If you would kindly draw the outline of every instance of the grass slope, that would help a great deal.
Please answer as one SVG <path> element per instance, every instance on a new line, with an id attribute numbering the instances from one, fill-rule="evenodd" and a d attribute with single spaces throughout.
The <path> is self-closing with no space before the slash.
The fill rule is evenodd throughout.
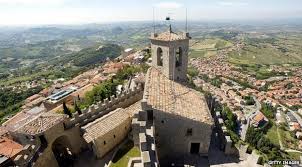
<path id="1" fill-rule="evenodd" d="M 110 167 L 127 167 L 128 162 L 130 158 L 134 157 L 138 157 L 140 156 L 140 152 L 138 147 L 135 147 L 132 141 L 129 141 L 123 145 L 118 151 L 113 159 L 111 164 Z"/>

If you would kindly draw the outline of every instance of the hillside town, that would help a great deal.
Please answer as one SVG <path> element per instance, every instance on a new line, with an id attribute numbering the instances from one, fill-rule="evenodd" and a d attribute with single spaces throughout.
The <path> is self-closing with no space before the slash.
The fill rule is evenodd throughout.
<path id="1" fill-rule="evenodd" d="M 279 134 L 282 132 L 277 131 L 278 135 L 277 134 L 281 149 L 296 152 L 302 152 L 302 140 L 301 136 L 302 128 L 302 78 L 301 76 L 302 68 L 293 66 L 280 66 L 270 65 L 269 70 L 275 73 L 281 73 L 285 75 L 281 76 L 273 76 L 266 79 L 256 79 L 256 77 L 243 71 L 240 67 L 229 63 L 226 54 L 234 48 L 227 48 L 219 53 L 217 57 L 201 58 L 192 58 L 190 64 L 199 74 L 192 79 L 195 85 L 210 93 L 229 108 L 236 116 L 239 125 L 237 133 L 238 133 L 244 141 L 247 127 L 251 125 L 257 128 L 265 128 L 270 121 L 275 122 L 279 128 L 286 126 L 284 130 L 289 132 L 290 138 Z M 273 116 L 269 118 L 263 114 L 264 106 L 271 106 Z"/>

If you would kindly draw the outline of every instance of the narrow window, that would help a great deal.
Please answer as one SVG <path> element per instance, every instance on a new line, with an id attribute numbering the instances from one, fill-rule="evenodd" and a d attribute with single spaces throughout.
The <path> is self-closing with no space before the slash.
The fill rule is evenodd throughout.
<path id="1" fill-rule="evenodd" d="M 117 136 L 113 135 L 114 138 L 117 138 L 115 137 Z"/>
<path id="2" fill-rule="evenodd" d="M 182 54 L 182 49 L 180 46 L 176 51 L 175 57 L 176 59 L 175 64 L 176 62 L 175 66 L 178 67 L 182 65 L 182 56 L 183 52 Z"/>
<path id="3" fill-rule="evenodd" d="M 147 110 L 147 120 L 149 120 L 153 121 L 153 110 Z"/>
<path id="4" fill-rule="evenodd" d="M 192 136 L 193 131 L 192 128 L 188 128 L 186 134 L 186 136 Z"/>
<path id="5" fill-rule="evenodd" d="M 159 66 L 163 66 L 163 52 L 161 48 L 159 47 L 157 50 L 157 65 Z"/>
<path id="6" fill-rule="evenodd" d="M 106 145 L 106 141 L 104 141 L 104 145 Z"/>

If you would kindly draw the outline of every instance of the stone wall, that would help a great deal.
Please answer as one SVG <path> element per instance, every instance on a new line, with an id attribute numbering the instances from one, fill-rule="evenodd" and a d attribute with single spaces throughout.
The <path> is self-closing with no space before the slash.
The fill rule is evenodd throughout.
<path id="1" fill-rule="evenodd" d="M 231 139 L 230 135 L 229 135 L 226 127 L 224 121 L 220 112 L 216 112 L 215 109 L 216 106 L 221 105 L 218 99 L 214 98 L 216 97 L 209 96 L 208 98 L 207 96 L 207 102 L 209 106 L 214 119 L 215 124 L 218 129 L 218 133 L 220 140 L 221 143 L 220 148 L 225 151 L 223 152 L 227 155 L 238 155 L 238 150 L 234 145 L 233 141 Z"/>
<path id="2" fill-rule="evenodd" d="M 31 143 L 30 144 L 26 144 L 23 149 L 19 154 L 14 157 L 13 158 L 14 163 L 18 166 L 23 167 L 21 166 L 26 166 L 28 164 L 32 164 L 32 161 L 35 157 L 36 152 L 38 151 L 40 147 L 40 143 L 39 140 L 31 139 Z"/>
<path id="3" fill-rule="evenodd" d="M 53 152 L 52 148 L 54 142 L 60 139 L 60 142 L 65 145 L 67 143 L 70 150 L 75 157 L 84 149 L 88 148 L 88 145 L 82 136 L 82 133 L 80 127 L 95 120 L 96 119 L 101 117 L 118 108 L 123 108 L 127 107 L 136 102 L 142 99 L 143 95 L 143 87 L 139 85 L 133 89 L 125 91 L 124 93 L 117 95 L 117 97 L 112 96 L 110 99 L 105 99 L 104 102 L 100 102 L 91 106 L 87 109 L 84 109 L 82 114 L 74 113 L 72 118 L 68 118 L 52 127 L 43 133 L 36 136 L 32 136 L 23 134 L 12 134 L 12 136 L 15 136 L 22 145 L 26 145 L 23 151 L 14 158 L 15 163 L 19 166 L 25 166 L 28 164 L 39 167 L 50 166 L 54 167 L 59 166 Z M 100 157 L 105 154 L 106 150 L 111 149 L 110 145 L 111 141 L 113 143 L 118 142 L 125 137 L 128 133 L 130 128 L 131 122 L 130 117 L 128 122 L 122 123 L 121 124 L 119 129 L 116 129 L 100 138 L 100 140 L 106 140 L 108 144 L 105 148 L 105 150 L 103 146 L 99 147 L 102 148 L 101 153 L 96 156 Z M 41 142 L 41 137 L 46 140 L 46 144 L 42 145 Z M 112 137 L 113 139 L 115 134 L 117 140 L 111 140 Z M 123 129 L 125 125 L 127 128 Z"/>
<path id="4" fill-rule="evenodd" d="M 146 119 L 146 111 L 143 110 L 139 112 L 139 114 L 134 115 L 133 119 L 132 120 L 132 130 L 131 135 L 134 142 L 135 146 L 138 146 L 140 148 L 141 156 L 140 161 L 141 159 L 142 166 L 147 167 L 154 167 L 159 166 L 159 162 L 158 160 L 156 143 L 155 136 L 155 129 L 154 122 Z M 145 103 L 146 102 L 142 102 L 142 107 L 144 107 Z"/>
<path id="5" fill-rule="evenodd" d="M 118 97 L 111 96 L 110 101 L 108 98 L 103 101 L 105 102 L 99 102 L 96 104 L 91 105 L 90 107 L 83 110 L 81 115 L 77 114 L 79 113 L 74 113 L 72 118 L 65 121 L 65 128 L 67 129 L 72 128 L 75 126 L 82 126 L 88 123 L 93 121 L 98 118 L 99 118 L 108 113 L 118 108 L 124 108 L 142 99 L 143 95 L 143 87 L 139 85 L 133 89 L 128 90 L 120 94 L 116 96 Z"/>
<path id="6" fill-rule="evenodd" d="M 191 143 L 199 143 L 199 147 L 198 154 L 202 156 L 207 156 L 210 144 L 212 131 L 213 126 L 199 121 L 196 121 L 170 113 L 161 111 L 155 109 L 150 106 L 146 105 L 145 110 L 153 110 L 154 125 L 156 130 L 155 136 L 158 150 L 158 155 L 159 159 L 167 159 L 165 158 L 171 159 L 185 156 L 190 155 Z M 187 132 L 191 130 L 192 134 Z"/>
<path id="7" fill-rule="evenodd" d="M 47 141 L 47 146 L 39 155 L 39 157 L 35 163 L 34 167 L 35 166 L 39 167 L 50 166 L 56 167 L 58 164 L 53 152 L 52 147 L 53 149 L 53 143 L 57 140 L 64 137 L 64 146 L 67 142 L 70 148 L 73 155 L 77 155 L 78 154 L 84 149 L 87 147 L 87 143 L 84 140 L 81 135 L 80 127 L 78 126 L 75 127 L 70 129 L 65 129 L 63 123 L 61 123 L 53 127 L 44 133 L 44 136 Z"/>
<path id="8" fill-rule="evenodd" d="M 117 145 L 123 141 L 129 132 L 130 130 L 131 120 L 130 116 L 128 119 L 123 122 L 119 122 L 121 123 L 116 127 L 107 133 L 99 137 L 95 140 L 93 140 L 93 142 L 92 147 L 94 152 L 97 157 L 97 158 L 101 158 L 105 155 Z M 114 112 L 124 112 L 118 110 Z"/>

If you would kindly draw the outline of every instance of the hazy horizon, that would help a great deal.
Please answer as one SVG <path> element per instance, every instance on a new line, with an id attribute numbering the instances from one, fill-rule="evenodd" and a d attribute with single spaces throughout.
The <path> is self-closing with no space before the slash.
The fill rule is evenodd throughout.
<path id="1" fill-rule="evenodd" d="M 0 0 L 0 26 L 36 25 L 67 25 L 74 24 L 74 25 L 95 23 L 99 24 L 104 23 L 127 22 L 132 21 L 151 21 L 153 18 L 153 8 L 155 12 L 155 20 L 163 20 L 167 15 L 171 16 L 173 20 L 178 21 L 185 20 L 186 13 L 186 9 L 188 10 L 187 15 L 189 20 L 194 21 L 265 21 L 302 19 L 302 1 L 298 0 L 225 0 L 214 0 L 210 1 L 200 0 L 189 0 L 185 1 L 181 0 L 168 1 L 152 0 L 145 1 L 139 0 L 130 0 L 126 1 L 118 0 L 114 1 L 94 0 L 81 1 L 77 0 Z"/>

